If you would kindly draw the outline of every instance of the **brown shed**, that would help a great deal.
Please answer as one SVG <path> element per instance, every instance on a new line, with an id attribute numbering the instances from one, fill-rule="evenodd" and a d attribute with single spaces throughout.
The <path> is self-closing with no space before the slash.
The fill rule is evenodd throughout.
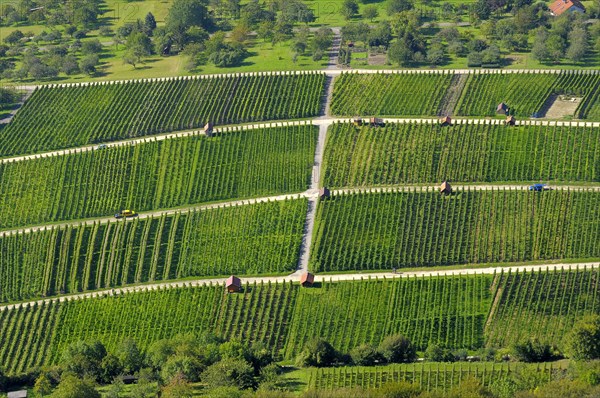
<path id="1" fill-rule="evenodd" d="M 233 293 L 242 291 L 241 290 L 242 286 L 241 280 L 237 277 L 232 275 L 227 279 L 226 284 L 226 288 L 229 293 Z"/>
<path id="2" fill-rule="evenodd" d="M 447 195 L 452 193 L 452 188 L 450 184 L 446 181 L 445 181 L 441 184 L 440 189 L 440 193 L 445 194 Z"/>
<path id="3" fill-rule="evenodd" d="M 505 122 L 506 125 L 511 126 L 515 125 L 516 119 L 515 120 L 514 116 L 510 115 L 511 116 L 507 116 Z"/>
<path id="4" fill-rule="evenodd" d="M 452 120 L 451 119 L 449 116 L 446 116 L 439 119 L 439 122 L 441 126 L 446 126 L 451 125 Z"/>
<path id="5" fill-rule="evenodd" d="M 327 198 L 331 196 L 330 190 L 326 187 L 321 187 L 319 191 L 319 199 L 322 199 Z"/>
<path id="6" fill-rule="evenodd" d="M 213 123 L 209 122 L 204 126 L 204 128 L 205 134 L 209 137 L 211 137 L 213 134 L 214 127 Z"/>
<path id="7" fill-rule="evenodd" d="M 309 287 L 313 285 L 314 283 L 314 275 L 308 272 L 306 272 L 302 274 L 300 278 L 300 282 L 301 286 L 305 287 Z"/>
<path id="8" fill-rule="evenodd" d="M 510 109 L 507 104 L 506 105 L 503 101 L 502 103 L 498 104 L 496 112 L 497 114 L 501 114 L 508 115 Z"/>

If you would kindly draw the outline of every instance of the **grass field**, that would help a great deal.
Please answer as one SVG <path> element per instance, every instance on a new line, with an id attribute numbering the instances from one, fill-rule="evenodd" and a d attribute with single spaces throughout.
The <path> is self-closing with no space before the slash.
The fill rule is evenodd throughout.
<path id="1" fill-rule="evenodd" d="M 309 125 L 226 132 L 209 138 L 203 135 L 149 142 L 137 145 L 119 146 L 73 154 L 0 164 L 0 173 L 3 183 L 0 188 L 0 229 L 65 220 L 112 215 L 121 209 L 132 209 L 140 211 L 175 207 L 204 202 L 301 192 L 309 187 L 318 129 Z"/>
<path id="2" fill-rule="evenodd" d="M 598 311 L 600 304 L 598 286 L 599 270 L 441 277 L 325 283 L 308 290 L 291 283 L 246 285 L 242 294 L 224 294 L 224 286 L 174 288 L 75 301 L 55 302 L 0 312 L 0 358 L 8 373 L 16 373 L 37 365 L 55 363 L 66 345 L 84 337 L 102 341 L 110 350 L 126 338 L 133 338 L 143 349 L 154 341 L 181 333 L 200 333 L 210 331 L 226 339 L 235 338 L 248 342 L 261 341 L 268 345 L 279 358 L 293 359 L 308 339 L 320 337 L 332 342 L 335 348 L 344 352 L 362 343 L 379 343 L 386 335 L 404 332 L 422 351 L 431 342 L 443 344 L 452 349 L 462 348 L 477 349 L 485 345 L 499 347 L 521 336 L 530 335 L 560 345 L 563 337 L 576 319 Z M 519 316 L 511 321 L 511 314 Z M 527 294 L 527 303 L 521 298 Z"/>
<path id="3" fill-rule="evenodd" d="M 404 124 L 389 124 L 384 128 L 356 127 L 350 124 L 335 124 L 329 129 L 324 161 L 323 185 L 336 188 L 418 183 L 439 183 L 445 180 L 456 182 L 500 182 L 517 181 L 600 182 L 600 142 L 597 128 L 544 126 L 473 125 L 459 124 L 444 127 L 430 124 L 408 123 Z"/>
<path id="4" fill-rule="evenodd" d="M 169 280 L 193 277 L 290 273 L 296 269 L 307 207 L 307 200 L 301 199 L 181 213 L 176 215 L 91 226 L 76 226 L 2 237 L 0 241 L 0 301 L 16 301 L 50 296 L 61 293 L 71 293 L 152 281 Z"/>
<path id="5" fill-rule="evenodd" d="M 599 193 L 590 191 L 552 191 L 543 193 L 502 189 L 485 191 L 459 191 L 450 196 L 440 195 L 437 191 L 419 192 L 400 192 L 335 195 L 321 202 L 318 210 L 311 259 L 311 269 L 316 272 L 356 270 L 389 270 L 393 268 L 498 262 L 506 263 L 536 260 L 581 259 L 600 256 L 600 242 L 596 239 L 600 226 L 598 211 Z"/>

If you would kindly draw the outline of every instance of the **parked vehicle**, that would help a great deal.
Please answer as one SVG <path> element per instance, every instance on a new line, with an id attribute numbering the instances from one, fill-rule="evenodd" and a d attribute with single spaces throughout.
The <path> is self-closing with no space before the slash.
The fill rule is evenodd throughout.
<path id="1" fill-rule="evenodd" d="M 535 184 L 530 186 L 529 187 L 529 191 L 541 192 L 542 191 L 548 191 L 552 189 L 546 184 Z"/>
<path id="2" fill-rule="evenodd" d="M 107 148 L 107 145 L 105 144 L 101 144 L 97 146 L 97 149 L 103 149 Z"/>
<path id="3" fill-rule="evenodd" d="M 132 210 L 127 209 L 125 210 L 121 210 L 120 212 L 115 214 L 114 217 L 118 219 L 123 218 L 127 218 L 139 216 L 137 215 L 139 214 Z"/>

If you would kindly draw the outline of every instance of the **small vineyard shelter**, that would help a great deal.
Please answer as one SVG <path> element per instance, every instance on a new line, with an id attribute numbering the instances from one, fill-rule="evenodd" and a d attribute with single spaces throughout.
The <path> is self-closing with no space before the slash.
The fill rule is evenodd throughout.
<path id="1" fill-rule="evenodd" d="M 510 109 L 509 109 L 508 105 L 503 102 L 499 104 L 498 104 L 496 112 L 497 114 L 501 114 L 508 115 Z"/>
<path id="2" fill-rule="evenodd" d="M 446 181 L 445 181 L 441 184 L 440 189 L 440 193 L 445 194 L 447 195 L 452 193 L 452 188 L 450 184 Z"/>
<path id="3" fill-rule="evenodd" d="M 321 187 L 319 191 L 319 199 L 323 199 L 329 197 L 330 197 L 331 194 L 329 189 L 326 187 Z"/>
<path id="4" fill-rule="evenodd" d="M 304 273 L 303 273 L 300 278 L 300 282 L 301 286 L 305 287 L 309 287 L 313 285 L 314 283 L 314 275 L 308 272 Z"/>
<path id="5" fill-rule="evenodd" d="M 451 125 L 452 120 L 451 119 L 449 116 L 445 116 L 445 117 L 439 119 L 439 122 L 441 126 L 446 126 Z"/>
<path id="6" fill-rule="evenodd" d="M 505 119 L 505 124 L 509 126 L 514 126 L 516 121 L 516 119 L 511 115 L 512 116 L 507 116 L 506 121 Z"/>
<path id="7" fill-rule="evenodd" d="M 7 394 L 7 398 L 27 398 L 28 394 L 27 390 L 20 390 L 18 391 L 8 392 Z"/>
<path id="8" fill-rule="evenodd" d="M 242 287 L 242 285 L 241 280 L 237 277 L 232 275 L 227 279 L 226 284 L 226 288 L 227 292 L 231 293 L 240 292 Z"/>

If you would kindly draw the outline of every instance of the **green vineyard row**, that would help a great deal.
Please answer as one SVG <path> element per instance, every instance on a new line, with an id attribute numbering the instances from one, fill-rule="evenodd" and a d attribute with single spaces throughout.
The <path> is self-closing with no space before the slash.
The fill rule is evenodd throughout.
<path id="1" fill-rule="evenodd" d="M 501 189 L 482 191 L 456 191 L 451 196 L 439 195 L 438 190 L 335 195 L 320 202 L 317 212 L 314 241 L 311 254 L 311 267 L 315 272 L 351 270 L 388 270 L 392 268 L 546 260 L 600 258 L 600 193 L 592 191 L 573 191 L 563 190 L 540 192 Z"/>
<path id="2" fill-rule="evenodd" d="M 100 339 L 110 350 L 126 338 L 134 338 L 143 349 L 155 341 L 181 333 L 201 333 L 209 331 L 227 339 L 236 338 L 249 343 L 259 341 L 268 345 L 277 357 L 291 359 L 313 338 L 320 337 L 331 342 L 335 348 L 343 352 L 363 343 L 377 344 L 387 335 L 402 333 L 414 341 L 420 351 L 432 342 L 453 349 L 476 349 L 485 346 L 500 346 L 517 338 L 533 336 L 560 346 L 564 335 L 578 318 L 600 311 L 599 270 L 576 269 L 567 271 L 515 273 L 472 276 L 446 276 L 369 280 L 318 284 L 315 288 L 304 289 L 293 283 L 245 285 L 241 294 L 226 294 L 222 286 L 190 287 L 166 289 L 66 302 L 49 302 L 0 312 L 0 359 L 9 373 L 17 373 L 32 367 L 57 362 L 63 349 L 70 343 L 83 339 Z M 507 322 L 511 314 L 518 315 L 518 320 Z M 566 303 L 572 304 L 568 311 Z"/>
<path id="3" fill-rule="evenodd" d="M 0 228 L 4 229 L 49 222 L 111 215 L 122 209 L 133 209 L 137 211 L 175 207 L 203 202 L 272 195 L 304 191 L 309 187 L 318 131 L 315 126 L 301 125 L 221 133 L 209 138 L 203 135 L 155 141 L 132 146 L 120 146 L 60 156 L 0 164 Z"/>
<path id="4" fill-rule="evenodd" d="M 519 126 L 460 124 L 445 127 L 423 123 L 389 124 L 384 128 L 356 127 L 350 124 L 337 123 L 330 126 L 324 160 L 324 185 L 330 187 L 359 187 L 413 183 L 438 183 L 445 180 L 467 182 L 544 181 L 579 182 L 600 182 L 600 136 L 597 128 L 550 126 Z"/>
<path id="5" fill-rule="evenodd" d="M 525 371 L 531 372 L 536 371 L 540 378 L 550 381 L 564 377 L 565 368 L 552 363 L 534 364 L 488 363 L 421 363 L 419 364 L 399 364 L 384 366 L 327 368 L 311 369 L 309 376 L 308 387 L 320 390 L 333 390 L 343 388 L 361 387 L 367 389 L 378 388 L 389 382 L 406 382 L 418 385 L 420 389 L 428 391 L 435 390 L 441 390 L 445 391 L 460 384 L 465 379 L 474 378 L 480 381 L 481 385 L 487 387 L 508 378 L 513 374 Z"/>
<path id="6" fill-rule="evenodd" d="M 202 79 L 174 79 L 163 81 L 135 81 L 111 84 L 92 84 L 87 86 L 53 87 L 44 87 L 35 91 L 13 120 L 0 131 L 0 156 L 30 153 L 180 130 L 202 127 L 209 121 L 218 124 L 236 124 L 256 121 L 290 119 L 315 116 L 319 113 L 326 75 L 319 73 L 305 74 L 220 77 Z"/>
<path id="7" fill-rule="evenodd" d="M 0 237 L 0 301 L 15 301 L 151 281 L 168 280 L 190 277 L 258 274 L 271 273 L 291 273 L 296 269 L 307 207 L 307 200 L 301 199 L 213 209 L 131 221 L 60 228 L 10 236 Z"/>
<path id="8" fill-rule="evenodd" d="M 360 74 L 353 73 L 343 74 L 336 80 L 331 108 L 333 114 L 347 116 L 363 115 L 386 116 L 434 116 L 445 110 L 444 105 L 446 100 L 453 98 L 452 90 L 459 90 L 460 96 L 454 109 L 454 115 L 482 117 L 495 115 L 499 103 L 505 103 L 510 109 L 511 114 L 521 117 L 542 117 L 552 95 L 564 95 L 582 98 L 573 117 L 594 120 L 600 119 L 600 74 L 572 70 L 553 73 L 466 74 L 459 79 L 459 75 L 445 74 Z M 465 82 L 463 88 L 461 81 Z"/>

